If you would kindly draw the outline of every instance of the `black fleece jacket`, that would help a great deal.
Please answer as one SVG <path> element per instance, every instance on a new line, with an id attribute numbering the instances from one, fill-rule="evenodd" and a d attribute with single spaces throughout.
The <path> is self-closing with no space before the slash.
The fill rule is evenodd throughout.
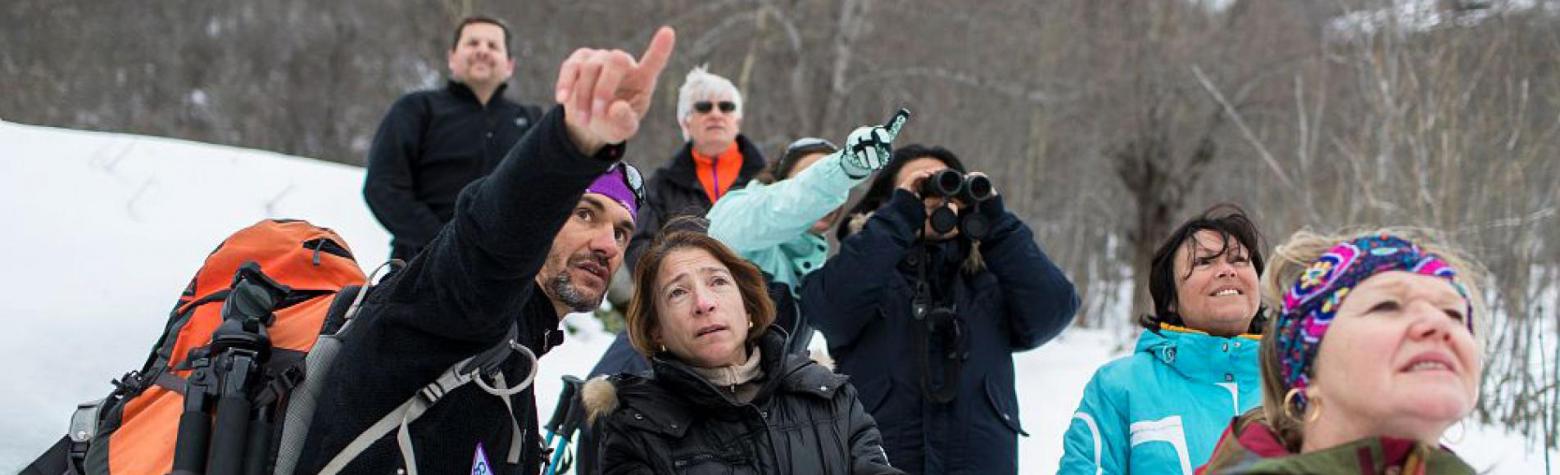
<path id="1" fill-rule="evenodd" d="M 583 156 L 568 139 L 561 108 L 554 108 L 513 148 L 492 174 L 462 191 L 453 219 L 405 269 L 374 290 L 344 336 L 344 343 L 326 382 L 297 473 L 316 473 L 362 431 L 398 406 L 454 363 L 496 345 L 514 325 L 520 342 L 540 357 L 562 340 L 558 316 L 546 295 L 535 291 L 534 277 L 545 261 L 553 240 L 588 185 L 622 155 L 622 146 L 609 146 L 593 157 Z M 492 473 L 538 473 L 542 456 L 532 388 L 510 397 L 510 404 L 470 383 L 450 392 L 409 428 L 420 473 L 468 473 L 479 458 L 486 460 Z M 394 473 L 403 463 L 394 430 L 344 469 L 344 473 Z M 523 379 L 529 369 L 525 357 L 513 354 L 503 364 L 503 376 L 512 384 Z M 512 439 L 512 419 L 524 433 L 518 463 L 508 463 Z"/>
<path id="2" fill-rule="evenodd" d="M 485 105 L 462 83 L 451 81 L 443 88 L 413 92 L 402 97 L 393 104 L 380 124 L 368 153 L 364 198 L 376 218 L 392 235 L 392 256 L 408 260 L 427 244 L 453 216 L 456 200 L 463 187 L 492 171 L 527 130 L 540 120 L 543 111 L 535 106 L 518 104 L 503 97 L 507 85 L 500 86 Z"/>

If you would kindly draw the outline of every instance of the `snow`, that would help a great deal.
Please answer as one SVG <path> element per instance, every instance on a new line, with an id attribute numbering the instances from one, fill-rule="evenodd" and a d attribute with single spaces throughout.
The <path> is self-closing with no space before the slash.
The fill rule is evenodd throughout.
<path id="1" fill-rule="evenodd" d="M 1393 0 L 1390 6 L 1378 9 L 1350 11 L 1329 21 L 1327 27 L 1329 33 L 1347 39 L 1367 38 L 1379 32 L 1394 29 L 1403 32 L 1422 32 L 1450 26 L 1467 27 L 1477 25 L 1486 20 L 1501 14 L 1529 11 L 1538 6 L 1535 0 L 1482 0 L 1465 2 L 1469 8 L 1460 12 L 1451 8 L 1448 2 L 1437 0 Z M 1560 5 L 1546 2 L 1544 12 L 1552 14 L 1560 10 Z"/>
<path id="2" fill-rule="evenodd" d="M 387 257 L 388 237 L 369 214 L 360 196 L 362 169 L 266 152 L 159 138 L 36 127 L 0 121 L 0 220 L 10 230 L 0 235 L 0 289 L 5 289 L 0 311 L 8 328 L 0 334 L 0 361 L 8 362 L 9 380 L 0 396 L 0 471 L 17 471 L 62 434 L 75 403 L 104 396 L 110 389 L 109 380 L 139 366 L 160 332 L 171 305 L 210 249 L 230 232 L 266 217 L 299 217 L 336 230 L 347 239 L 362 265 L 371 267 Z M 1024 473 L 1053 473 L 1061 453 L 1061 439 L 1089 376 L 1124 345 L 1108 331 L 1070 330 L 1044 347 L 1017 356 L 1022 425 L 1032 436 L 1021 440 L 1020 465 Z M 562 374 L 585 375 L 613 339 L 588 315 L 572 315 L 564 323 L 577 329 L 567 343 L 546 355 L 537 378 L 538 407 L 544 421 L 554 408 Z M 1468 426 L 1456 449 L 1480 468 L 1495 473 L 1544 473 L 1543 453 L 1519 437 L 1498 429 Z"/>

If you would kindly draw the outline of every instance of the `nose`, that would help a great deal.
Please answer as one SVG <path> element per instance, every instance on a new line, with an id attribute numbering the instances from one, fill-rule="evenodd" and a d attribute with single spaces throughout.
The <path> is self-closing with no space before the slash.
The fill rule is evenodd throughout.
<path id="1" fill-rule="evenodd" d="M 1235 267 L 1227 259 L 1219 258 L 1215 260 L 1215 266 L 1216 277 L 1220 278 L 1227 277 L 1233 277 L 1235 274 Z"/>
<path id="2" fill-rule="evenodd" d="M 622 251 L 616 238 L 615 229 L 610 226 L 604 226 L 593 231 L 590 239 L 587 245 L 592 252 L 610 259 L 615 258 L 621 255 Z"/>
<path id="3" fill-rule="evenodd" d="M 1451 329 L 1457 322 L 1433 304 L 1423 301 L 1418 301 L 1409 304 L 1407 310 L 1408 315 L 1411 320 L 1409 331 L 1412 338 L 1428 340 L 1438 338 L 1449 338 Z"/>
<path id="4" fill-rule="evenodd" d="M 706 288 L 700 286 L 694 290 L 695 302 L 695 314 L 701 316 L 708 315 L 716 309 L 716 303 L 712 296 Z"/>

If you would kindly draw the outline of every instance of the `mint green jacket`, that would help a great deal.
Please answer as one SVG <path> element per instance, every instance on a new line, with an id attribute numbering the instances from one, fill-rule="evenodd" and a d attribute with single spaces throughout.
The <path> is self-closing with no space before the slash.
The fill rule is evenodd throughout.
<path id="1" fill-rule="evenodd" d="M 770 275 L 772 281 L 787 284 L 796 297 L 802 277 L 822 266 L 828 256 L 828 244 L 826 238 L 807 232 L 812 224 L 846 202 L 851 188 L 866 179 L 853 179 L 846 175 L 840 165 L 841 156 L 837 153 L 826 156 L 793 177 L 767 185 L 754 181 L 744 188 L 732 191 L 717 202 L 706 215 L 710 223 L 709 234 Z"/>

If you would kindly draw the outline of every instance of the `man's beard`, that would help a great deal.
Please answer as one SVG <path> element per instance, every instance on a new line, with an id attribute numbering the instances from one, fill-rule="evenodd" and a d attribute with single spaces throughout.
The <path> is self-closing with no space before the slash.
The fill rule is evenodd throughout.
<path id="1" fill-rule="evenodd" d="M 598 259 L 601 266 L 607 269 L 607 262 L 592 255 L 588 254 L 570 259 L 567 265 L 549 280 L 548 285 L 556 299 L 574 312 L 589 312 L 600 306 L 602 298 L 605 293 L 605 287 L 601 293 L 591 295 L 575 286 L 569 273 L 577 262 L 590 259 Z M 604 282 L 604 286 L 611 283 Z"/>

